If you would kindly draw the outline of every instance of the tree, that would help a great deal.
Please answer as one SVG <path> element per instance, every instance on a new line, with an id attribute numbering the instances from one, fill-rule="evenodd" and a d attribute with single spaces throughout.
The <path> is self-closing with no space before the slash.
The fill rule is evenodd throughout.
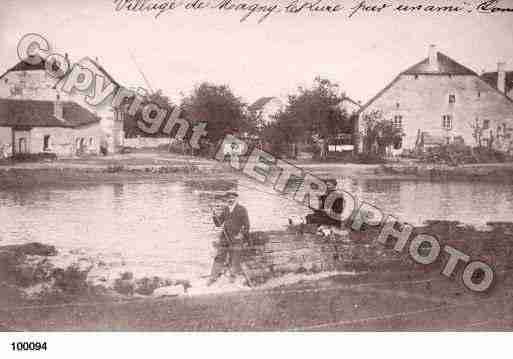
<path id="1" fill-rule="evenodd" d="M 298 132 L 294 131 L 294 126 L 291 126 L 292 122 L 288 120 L 287 113 L 281 112 L 276 115 L 276 120 L 268 124 L 263 124 L 260 128 L 260 136 L 270 148 L 266 148 L 275 154 L 282 155 L 288 152 L 288 145 L 296 140 Z"/>
<path id="2" fill-rule="evenodd" d="M 402 129 L 394 125 L 392 121 L 384 119 L 380 111 L 373 111 L 369 113 L 364 113 L 362 118 L 363 128 L 362 134 L 364 152 L 368 153 L 383 154 L 387 148 L 394 146 L 402 141 L 403 134 Z"/>
<path id="3" fill-rule="evenodd" d="M 224 137 L 227 131 L 243 131 L 252 127 L 247 118 L 245 110 L 246 106 L 239 98 L 235 96 L 228 86 L 224 85 L 217 85 L 205 82 L 195 88 L 192 94 L 183 100 L 182 108 L 184 112 L 184 116 L 192 123 L 207 122 L 207 137 L 214 142 Z"/>
<path id="4" fill-rule="evenodd" d="M 339 90 L 339 86 L 329 80 L 316 77 L 312 87 L 308 89 L 298 88 L 298 93 L 289 96 L 289 105 L 277 117 L 280 127 L 287 131 L 293 131 L 292 139 L 307 142 L 314 136 L 326 139 L 334 137 L 344 126 L 348 119 L 347 114 L 338 107 L 343 98 Z"/>
<path id="5" fill-rule="evenodd" d="M 162 89 L 150 94 L 144 96 L 143 101 L 138 111 L 133 115 L 125 113 L 124 130 L 126 138 L 131 138 L 139 136 L 148 137 L 148 136 L 155 137 L 169 137 L 169 135 L 165 134 L 161 131 L 156 132 L 154 135 L 150 135 L 143 131 L 138 127 L 137 122 L 138 121 L 142 120 L 142 109 L 146 104 L 153 103 L 167 110 L 170 115 L 174 106 L 171 100 L 167 96 L 163 95 Z M 129 107 L 132 100 L 126 102 Z"/>

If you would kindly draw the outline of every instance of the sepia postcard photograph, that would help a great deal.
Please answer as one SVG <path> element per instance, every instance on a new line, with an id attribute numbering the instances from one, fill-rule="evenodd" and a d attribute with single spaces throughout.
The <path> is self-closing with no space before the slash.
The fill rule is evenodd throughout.
<path id="1" fill-rule="evenodd" d="M 18 341 L 15 332 L 324 332 L 509 332 L 513 327 L 513 0 L 44 0 L 3 0 L 0 6 L 0 327 L 8 354 L 49 351 L 51 343 L 44 335 Z"/>

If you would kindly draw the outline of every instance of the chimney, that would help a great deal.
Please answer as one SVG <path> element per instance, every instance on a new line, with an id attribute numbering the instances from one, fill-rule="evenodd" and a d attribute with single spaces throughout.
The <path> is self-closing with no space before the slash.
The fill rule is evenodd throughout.
<path id="1" fill-rule="evenodd" d="M 60 100 L 60 96 L 58 93 L 55 101 L 54 104 L 54 116 L 58 119 L 63 121 L 63 104 Z"/>
<path id="2" fill-rule="evenodd" d="M 504 62 L 499 62 L 497 71 L 498 73 L 497 87 L 500 92 L 505 93 L 506 77 L 506 70 L 505 72 L 506 63 Z"/>
<path id="3" fill-rule="evenodd" d="M 436 45 L 433 44 L 429 46 L 429 67 L 430 71 L 438 71 L 438 70 L 437 52 Z"/>

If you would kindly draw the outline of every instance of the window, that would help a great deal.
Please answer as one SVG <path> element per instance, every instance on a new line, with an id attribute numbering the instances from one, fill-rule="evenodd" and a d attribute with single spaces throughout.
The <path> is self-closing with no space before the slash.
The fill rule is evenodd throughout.
<path id="1" fill-rule="evenodd" d="M 49 135 L 45 135 L 43 139 L 43 151 L 46 151 L 50 149 L 50 137 Z"/>
<path id="2" fill-rule="evenodd" d="M 93 143 L 93 138 L 91 138 L 93 137 L 89 138 L 89 146 L 91 146 L 92 148 L 94 141 Z"/>
<path id="3" fill-rule="evenodd" d="M 21 153 L 26 153 L 28 152 L 28 148 L 26 138 L 19 138 L 18 143 L 18 152 Z"/>
<path id="4" fill-rule="evenodd" d="M 442 118 L 442 128 L 447 130 L 451 130 L 452 128 L 452 116 L 450 115 L 443 115 Z"/>
<path id="5" fill-rule="evenodd" d="M 450 94 L 449 97 L 449 104 L 455 104 L 456 100 L 456 96 L 454 94 Z"/>
<path id="6" fill-rule="evenodd" d="M 402 116 L 398 115 L 396 115 L 393 120 L 392 123 L 394 127 L 402 129 Z"/>
<path id="7" fill-rule="evenodd" d="M 483 130 L 486 130 L 490 128 L 490 120 L 484 120 L 483 123 Z"/>
<path id="8" fill-rule="evenodd" d="M 400 108 L 400 104 L 398 101 L 396 104 L 396 108 L 399 109 Z"/>
<path id="9" fill-rule="evenodd" d="M 481 98 L 481 93 L 482 92 L 478 91 L 477 96 L 479 98 Z"/>

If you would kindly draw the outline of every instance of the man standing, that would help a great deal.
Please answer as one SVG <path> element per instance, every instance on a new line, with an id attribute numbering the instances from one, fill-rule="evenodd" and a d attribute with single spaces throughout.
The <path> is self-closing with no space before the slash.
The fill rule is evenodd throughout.
<path id="1" fill-rule="evenodd" d="M 230 279 L 233 283 L 236 275 L 241 273 L 240 257 L 242 248 L 243 241 L 248 237 L 250 228 L 249 218 L 246 208 L 237 203 L 238 194 L 234 192 L 228 192 L 226 196 L 228 200 L 228 205 L 219 214 L 213 213 L 213 220 L 216 227 L 223 226 L 223 231 L 220 236 L 220 240 L 217 244 L 217 253 L 213 265 L 208 285 L 213 284 L 225 270 L 227 265 L 230 270 Z"/>

